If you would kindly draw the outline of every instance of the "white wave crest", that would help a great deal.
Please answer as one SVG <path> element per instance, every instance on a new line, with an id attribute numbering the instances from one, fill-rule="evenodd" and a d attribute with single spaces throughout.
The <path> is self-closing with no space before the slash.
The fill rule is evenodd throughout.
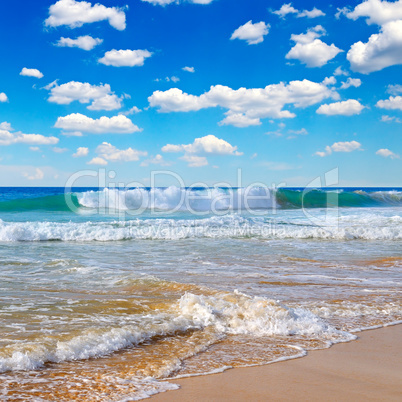
<path id="1" fill-rule="evenodd" d="M 183 189 L 179 187 L 172 186 L 165 188 L 153 188 L 149 189 L 139 188 L 129 190 L 107 189 L 100 191 L 91 191 L 77 194 L 78 200 L 81 206 L 91 209 L 113 211 L 131 211 L 135 210 L 142 211 L 151 209 L 165 211 L 208 211 L 212 212 L 217 211 L 233 210 L 256 209 L 267 209 L 275 207 L 275 192 L 267 188 L 259 187 L 252 187 L 244 189 L 228 189 L 216 188 L 194 189 Z"/>
<path id="2" fill-rule="evenodd" d="M 0 242 L 37 241 L 108 241 L 133 240 L 176 240 L 188 238 L 249 238 L 272 239 L 318 239 L 351 240 L 355 239 L 366 240 L 402 240 L 402 219 L 399 215 L 384 216 L 374 213 L 370 213 L 329 219 L 324 216 L 316 220 L 321 224 L 314 225 L 308 218 L 300 216 L 285 220 L 271 217 L 247 217 L 236 214 L 217 216 L 201 219 L 137 219 L 126 221 L 100 222 L 95 221 L 83 222 L 6 222 L 0 220 Z"/>
<path id="3" fill-rule="evenodd" d="M 58 363 L 67 361 L 82 360 L 105 356 L 125 348 L 138 346 L 146 341 L 157 337 L 171 335 L 192 330 L 212 329 L 215 334 L 215 341 L 228 334 L 238 335 L 243 334 L 258 336 L 287 336 L 294 335 L 315 337 L 330 344 L 355 338 L 352 334 L 337 330 L 322 319 L 305 309 L 300 308 L 292 309 L 272 300 L 259 297 L 253 297 L 237 292 L 232 293 L 221 293 L 214 296 L 197 295 L 187 292 L 165 313 L 159 312 L 153 315 L 142 316 L 134 315 L 132 325 L 100 329 L 90 329 L 67 340 L 45 337 L 34 342 L 13 344 L 0 351 L 0 372 L 22 370 L 34 370 L 42 367 L 48 362 Z M 200 345 L 194 345 L 194 353 L 201 352 Z M 171 370 L 177 369 L 177 364 L 173 364 Z"/>

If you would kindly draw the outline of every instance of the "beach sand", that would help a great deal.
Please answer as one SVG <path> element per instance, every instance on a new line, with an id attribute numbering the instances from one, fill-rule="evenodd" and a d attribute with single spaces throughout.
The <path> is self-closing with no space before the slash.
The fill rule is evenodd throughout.
<path id="1" fill-rule="evenodd" d="M 402 324 L 358 333 L 359 339 L 348 343 L 337 344 L 328 349 L 312 351 L 305 357 L 262 366 L 234 369 L 218 374 L 185 378 L 171 381 L 180 385 L 181 389 L 156 395 L 151 398 L 155 401 L 255 401 L 288 401 L 292 400 L 303 401 L 402 401 Z"/>

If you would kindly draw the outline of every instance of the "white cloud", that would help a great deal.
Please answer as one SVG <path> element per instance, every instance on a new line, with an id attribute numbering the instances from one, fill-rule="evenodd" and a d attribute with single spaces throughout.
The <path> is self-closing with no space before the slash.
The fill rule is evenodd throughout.
<path id="1" fill-rule="evenodd" d="M 107 161 L 100 157 L 94 157 L 94 158 L 86 164 L 91 165 L 98 165 L 105 166 L 109 163 Z"/>
<path id="2" fill-rule="evenodd" d="M 296 9 L 292 6 L 292 2 L 287 4 L 283 4 L 281 8 L 278 10 L 272 12 L 272 13 L 277 15 L 282 18 L 284 18 L 289 14 L 295 14 L 299 19 L 300 17 L 315 18 L 321 16 L 325 16 L 325 13 L 315 7 L 311 10 L 306 10 L 300 11 Z"/>
<path id="3" fill-rule="evenodd" d="M 388 85 L 387 92 L 391 94 L 391 95 L 395 95 L 402 94 L 402 85 L 396 84 L 394 85 Z"/>
<path id="4" fill-rule="evenodd" d="M 228 112 L 230 113 L 226 113 L 226 117 L 221 121 L 217 124 L 221 125 L 230 125 L 241 128 L 252 126 L 257 126 L 262 124 L 259 118 L 251 118 L 241 113 L 234 113 Z"/>
<path id="5" fill-rule="evenodd" d="M 353 44 L 347 54 L 347 58 L 351 65 L 351 70 L 366 74 L 381 70 L 390 66 L 402 64 L 402 20 L 397 21 L 391 21 L 382 26 L 380 33 L 371 35 L 367 43 L 364 43 L 360 41 Z"/>
<path id="6" fill-rule="evenodd" d="M 330 104 L 324 104 L 319 107 L 316 112 L 319 114 L 331 115 L 331 116 L 335 115 L 339 115 L 348 116 L 359 114 L 365 108 L 358 100 L 350 99 L 345 101 L 337 102 Z"/>
<path id="7" fill-rule="evenodd" d="M 382 117 L 381 115 L 381 122 L 391 123 L 392 122 L 398 123 L 402 123 L 402 121 L 401 119 L 394 116 L 383 115 Z"/>
<path id="8" fill-rule="evenodd" d="M 40 148 L 36 146 L 33 146 L 29 147 L 30 150 L 34 152 L 36 152 L 40 151 Z"/>
<path id="9" fill-rule="evenodd" d="M 89 150 L 87 147 L 78 147 L 76 153 L 75 152 L 72 156 L 75 158 L 88 156 Z"/>
<path id="10" fill-rule="evenodd" d="M 53 147 L 53 151 L 56 153 L 63 153 L 68 151 L 68 148 Z"/>
<path id="11" fill-rule="evenodd" d="M 44 173 L 40 168 L 36 168 L 34 173 L 32 174 L 26 173 L 28 172 L 23 172 L 22 175 L 29 180 L 42 180 L 44 177 Z"/>
<path id="12" fill-rule="evenodd" d="M 321 67 L 326 64 L 329 60 L 333 59 L 339 53 L 343 51 L 334 45 L 335 44 L 328 45 L 319 39 L 318 38 L 325 34 L 325 29 L 319 25 L 308 30 L 306 34 L 300 34 L 298 35 L 292 34 L 290 39 L 296 43 L 294 47 L 286 54 L 286 59 L 296 59 L 304 63 L 308 67 Z"/>
<path id="13" fill-rule="evenodd" d="M 339 95 L 323 83 L 317 83 L 307 80 L 301 81 L 292 81 L 288 84 L 282 83 L 269 85 L 264 88 L 240 88 L 236 90 L 220 85 L 212 86 L 209 91 L 199 96 L 188 94 L 177 88 L 172 88 L 166 91 L 155 91 L 148 99 L 151 107 L 159 107 L 159 112 L 183 112 L 196 111 L 207 108 L 219 106 L 228 110 L 226 117 L 220 124 L 230 124 L 234 123 L 238 126 L 256 125 L 260 118 L 290 118 L 295 117 L 295 113 L 282 109 L 287 105 L 292 105 L 299 109 L 316 104 L 327 98 L 339 99 Z"/>
<path id="14" fill-rule="evenodd" d="M 139 66 L 143 66 L 145 59 L 151 57 L 152 53 L 147 50 L 119 50 L 113 49 L 113 50 L 106 52 L 104 56 L 98 60 L 98 62 L 108 66 L 122 67 L 124 66 L 128 67 Z"/>
<path id="15" fill-rule="evenodd" d="M 40 134 L 25 134 L 21 132 L 12 132 L 14 131 L 9 123 L 5 122 L 0 124 L 0 146 L 6 146 L 16 144 L 42 145 L 54 145 L 58 143 L 59 139 L 55 137 L 47 137 Z"/>
<path id="16" fill-rule="evenodd" d="M 96 151 L 101 159 L 106 161 L 117 162 L 121 162 L 138 161 L 141 156 L 147 156 L 147 152 L 141 151 L 136 150 L 130 147 L 130 148 L 123 150 L 118 149 L 114 146 L 107 142 L 103 142 L 102 144 L 97 147 Z"/>
<path id="17" fill-rule="evenodd" d="M 56 27 L 66 25 L 72 28 L 80 27 L 86 23 L 90 23 L 107 20 L 111 26 L 119 30 L 124 30 L 126 27 L 126 17 L 124 12 L 121 8 L 113 7 L 105 7 L 104 5 L 98 4 L 93 5 L 89 2 L 85 1 L 65 0 L 60 0 L 49 7 L 49 16 L 45 21 L 45 26 Z"/>
<path id="18" fill-rule="evenodd" d="M 145 167 L 151 165 L 149 164 L 153 164 L 163 166 L 170 166 L 171 164 L 171 162 L 165 161 L 162 155 L 158 154 L 156 156 L 147 160 L 144 161 L 139 165 Z"/>
<path id="19" fill-rule="evenodd" d="M 158 5 L 163 6 L 168 5 L 173 3 L 178 4 L 182 3 L 185 1 L 183 0 L 141 0 L 141 1 L 150 3 L 154 5 Z M 214 0 L 187 0 L 187 2 L 194 4 L 198 4 L 205 5 L 209 4 Z"/>
<path id="20" fill-rule="evenodd" d="M 388 157 L 392 159 L 399 159 L 400 157 L 399 155 L 393 152 L 388 149 L 380 149 L 376 152 L 376 156 L 377 155 L 387 158 Z"/>
<path id="21" fill-rule="evenodd" d="M 78 101 L 84 104 L 91 103 L 87 108 L 91 110 L 113 110 L 121 108 L 121 102 L 122 98 L 120 98 L 112 92 L 109 84 L 100 84 L 99 86 L 73 81 L 58 86 L 56 82 L 50 89 L 50 96 L 48 99 L 49 102 L 60 104 L 69 104 L 74 101 Z"/>
<path id="22" fill-rule="evenodd" d="M 287 15 L 290 14 L 298 14 L 299 11 L 293 7 L 291 3 L 287 3 L 289 4 L 283 4 L 281 8 L 278 10 L 271 12 L 283 18 Z"/>
<path id="23" fill-rule="evenodd" d="M 334 72 L 334 76 L 345 75 L 343 76 L 348 76 L 349 74 L 348 72 L 343 70 L 341 66 L 338 66 Z"/>
<path id="24" fill-rule="evenodd" d="M 341 8 L 337 8 L 337 13 L 336 11 L 335 17 L 336 19 L 340 19 L 341 15 L 345 15 L 346 16 L 350 11 L 351 10 L 347 7 L 343 7 Z"/>
<path id="25" fill-rule="evenodd" d="M 162 82 L 164 81 L 169 82 L 173 81 L 172 82 L 176 83 L 180 81 L 180 78 L 176 76 L 171 76 L 173 77 L 165 77 L 165 79 L 159 78 L 157 78 L 153 81 L 158 82 Z"/>
<path id="26" fill-rule="evenodd" d="M 383 109 L 394 110 L 401 110 L 402 112 L 402 96 L 390 96 L 389 99 L 385 100 L 379 100 L 376 105 L 378 107 Z"/>
<path id="27" fill-rule="evenodd" d="M 325 13 L 315 7 L 311 10 L 303 10 L 303 11 L 298 13 L 297 17 L 301 17 L 314 18 L 327 15 Z"/>
<path id="28" fill-rule="evenodd" d="M 270 26 L 269 24 L 265 24 L 263 21 L 253 24 L 251 19 L 250 21 L 236 29 L 233 33 L 230 39 L 233 40 L 235 39 L 246 40 L 249 45 L 256 44 L 263 42 L 264 36 L 268 34 Z"/>
<path id="29" fill-rule="evenodd" d="M 193 73 L 195 72 L 195 68 L 193 67 L 186 66 L 182 68 L 182 70 L 188 72 Z"/>
<path id="30" fill-rule="evenodd" d="M 21 70 L 20 74 L 21 76 L 25 76 L 34 77 L 39 79 L 43 77 L 44 75 L 39 70 L 35 69 L 29 69 L 25 67 Z"/>
<path id="31" fill-rule="evenodd" d="M 0 101 L 1 103 L 8 102 L 8 98 L 6 94 L 3 92 L 1 92 L 0 95 Z"/>
<path id="32" fill-rule="evenodd" d="M 346 82 L 342 82 L 341 89 L 346 89 L 352 86 L 355 87 L 359 87 L 361 84 L 362 83 L 360 79 L 358 78 L 353 78 L 349 77 Z"/>
<path id="33" fill-rule="evenodd" d="M 321 157 L 323 157 L 332 154 L 332 152 L 344 152 L 348 153 L 357 150 L 363 150 L 361 149 L 361 145 L 359 142 L 355 141 L 351 141 L 349 142 L 337 142 L 330 146 L 326 146 L 325 151 L 319 151 L 314 154 Z"/>
<path id="34" fill-rule="evenodd" d="M 94 38 L 88 35 L 84 35 L 86 36 L 81 36 L 74 39 L 62 37 L 58 40 L 55 45 L 59 47 L 75 47 L 88 51 L 92 50 L 95 47 L 103 42 L 103 40 L 98 38 Z"/>
<path id="35" fill-rule="evenodd" d="M 208 161 L 206 157 L 193 155 L 187 155 L 187 154 L 179 158 L 180 159 L 186 162 L 187 162 L 189 167 L 200 167 L 208 165 Z"/>
<path id="36" fill-rule="evenodd" d="M 188 162 L 190 167 L 198 167 L 207 165 L 209 163 L 204 155 L 232 155 L 239 156 L 243 154 L 237 151 L 237 146 L 233 146 L 228 142 L 213 135 L 209 135 L 195 139 L 193 143 L 189 144 L 173 145 L 175 144 L 168 144 L 162 147 L 162 151 L 167 153 L 170 152 L 175 153 L 180 152 L 184 152 L 184 155 L 180 159 Z"/>
<path id="37" fill-rule="evenodd" d="M 392 2 L 377 0 L 366 0 L 356 6 L 354 10 L 350 12 L 346 13 L 347 18 L 355 20 L 361 17 L 367 17 L 366 21 L 368 25 L 369 24 L 374 24 L 383 25 L 388 22 L 402 19 L 402 0 Z"/>
<path id="38" fill-rule="evenodd" d="M 136 114 L 141 112 L 141 109 L 137 108 L 139 107 L 133 106 L 133 107 L 128 110 L 128 111 L 120 113 L 126 116 L 133 115 L 131 114 Z"/>
<path id="39" fill-rule="evenodd" d="M 127 134 L 142 131 L 138 126 L 134 125 L 130 119 L 123 115 L 114 116 L 110 118 L 105 116 L 103 116 L 98 119 L 94 119 L 78 113 L 74 113 L 63 117 L 58 117 L 54 127 L 69 131 L 76 132 L 74 131 L 98 134 L 112 133 L 121 134 Z"/>
<path id="40" fill-rule="evenodd" d="M 238 156 L 243 154 L 237 151 L 237 147 L 230 144 L 226 141 L 222 139 L 220 139 L 213 135 L 208 135 L 200 138 L 196 138 L 192 144 L 188 144 L 176 145 L 169 144 L 163 147 L 162 150 L 164 152 L 184 152 L 190 154 L 197 154 L 201 155 L 205 154 L 228 155 L 234 155 Z"/>
<path id="41" fill-rule="evenodd" d="M 307 135 L 308 133 L 308 131 L 304 128 L 299 129 L 301 130 L 289 130 L 287 131 L 291 134 L 300 135 Z"/>

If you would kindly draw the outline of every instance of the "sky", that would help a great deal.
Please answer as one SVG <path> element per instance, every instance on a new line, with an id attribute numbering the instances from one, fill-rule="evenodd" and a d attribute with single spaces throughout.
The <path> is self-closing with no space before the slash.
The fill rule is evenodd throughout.
<path id="1" fill-rule="evenodd" d="M 339 170 L 338 186 L 402 186 L 402 1 L 383 1 L 377 0 L 324 2 L 320 1 L 232 0 L 108 0 L 92 1 L 66 0 L 0 1 L 0 186 L 64 186 L 74 173 L 74 186 L 99 185 L 99 172 L 104 172 L 110 183 L 166 186 L 225 183 L 236 186 L 260 182 L 269 185 L 306 186 L 319 176 L 324 179 L 326 171 Z"/>

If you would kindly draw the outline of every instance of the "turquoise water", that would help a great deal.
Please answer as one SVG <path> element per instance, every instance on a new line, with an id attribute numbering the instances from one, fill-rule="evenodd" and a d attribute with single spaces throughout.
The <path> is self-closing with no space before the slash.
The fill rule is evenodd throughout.
<path id="1" fill-rule="evenodd" d="M 161 380 L 182 375 L 192 375 L 252 364 L 264 364 L 278 359 L 300 356 L 310 349 L 327 347 L 336 342 L 352 340 L 359 329 L 399 322 L 402 318 L 401 302 L 402 232 L 402 189 L 324 189 L 309 191 L 302 189 L 282 189 L 277 192 L 253 189 L 249 200 L 242 189 L 200 189 L 193 191 L 173 188 L 119 190 L 113 189 L 73 189 L 65 199 L 64 188 L 1 188 L 0 193 L 0 388 L 7 400 L 105 400 L 139 399 L 172 386 Z"/>

